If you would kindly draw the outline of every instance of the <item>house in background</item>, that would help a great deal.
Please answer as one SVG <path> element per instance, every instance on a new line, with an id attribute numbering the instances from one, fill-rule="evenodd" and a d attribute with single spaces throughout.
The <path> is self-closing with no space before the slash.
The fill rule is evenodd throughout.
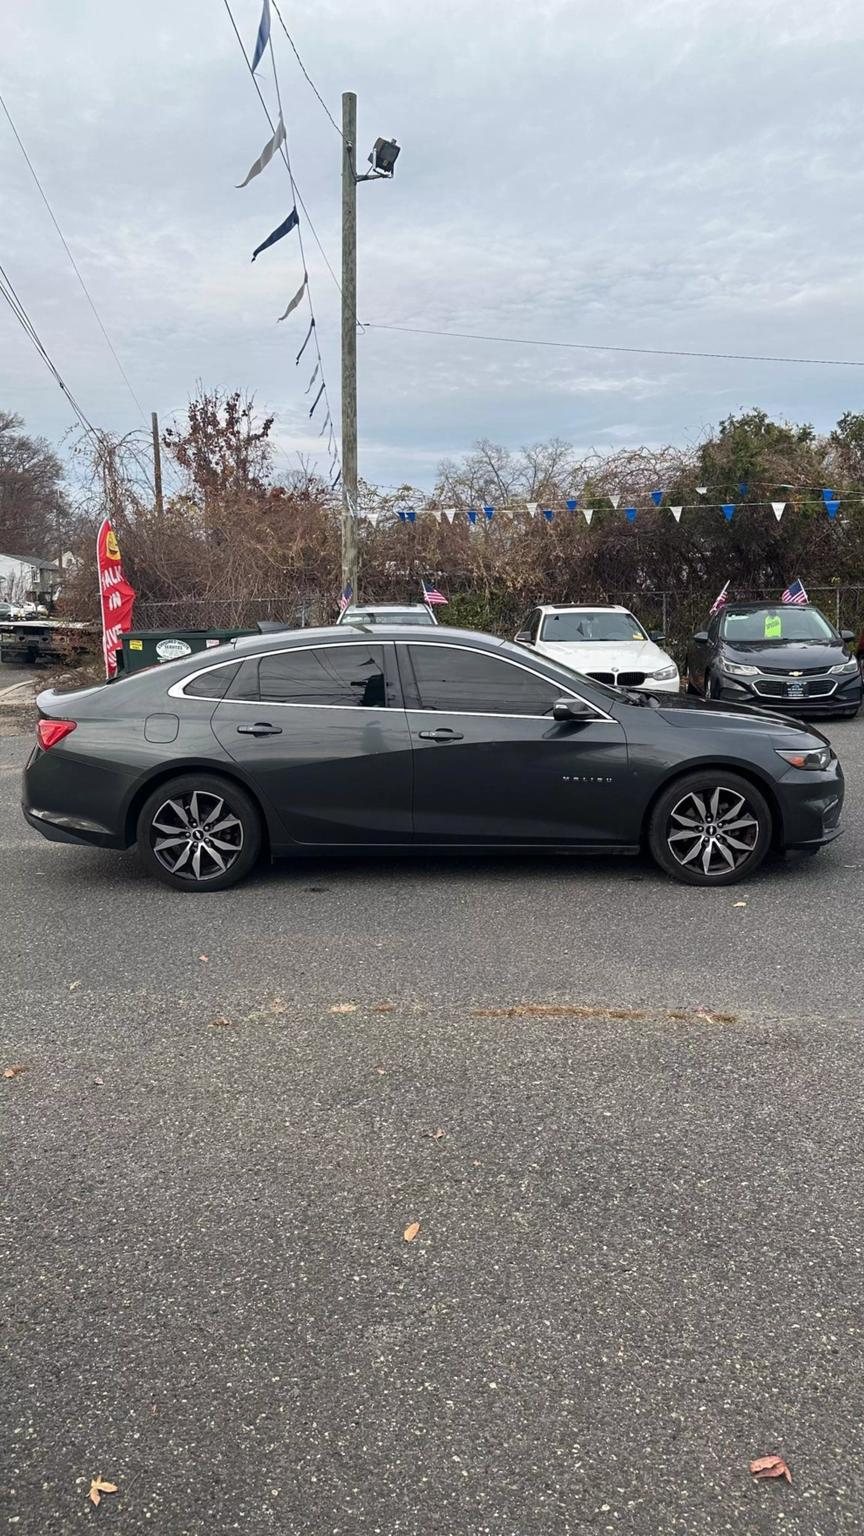
<path id="1" fill-rule="evenodd" d="M 61 575 L 61 568 L 57 562 L 36 556 L 25 556 L 0 553 L 0 600 L 16 603 L 29 603 L 42 604 L 50 607 L 55 597 Z"/>

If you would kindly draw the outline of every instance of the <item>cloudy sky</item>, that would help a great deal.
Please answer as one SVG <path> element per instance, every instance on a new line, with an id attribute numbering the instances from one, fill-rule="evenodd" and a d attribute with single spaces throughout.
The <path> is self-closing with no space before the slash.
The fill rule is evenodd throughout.
<path id="1" fill-rule="evenodd" d="M 279 0 L 309 72 L 338 119 L 341 90 L 357 90 L 362 158 L 379 133 L 404 146 L 394 182 L 359 187 L 359 317 L 371 325 L 359 339 L 360 473 L 377 483 L 431 483 L 438 462 L 484 436 L 514 446 L 559 434 L 583 449 L 689 440 L 732 409 L 754 405 L 827 428 L 844 409 L 864 409 L 864 369 L 681 359 L 451 339 L 370 328 L 372 323 L 623 346 L 864 359 L 862 88 L 863 6 L 855 0 L 463 0 Z M 278 446 L 288 463 L 319 448 L 302 396 L 311 369 L 293 362 L 305 325 L 301 313 L 274 324 L 303 273 L 294 235 L 250 263 L 251 251 L 291 209 L 289 178 L 278 161 L 242 192 L 235 188 L 270 134 L 221 0 L 0 0 L 0 88 L 141 405 L 169 420 L 197 385 L 245 388 L 277 416 Z M 0 114 L 0 259 L 61 373 L 93 422 L 123 432 L 142 420 L 90 311 L 5 119 Z M 332 266 L 339 267 L 340 140 L 302 76 L 274 14 L 276 58 L 297 183 Z M 71 421 L 62 395 L 4 304 L 0 309 L 0 404 L 55 441 Z M 307 227 L 307 261 L 328 386 L 338 420 L 339 294 Z M 261 0 L 231 0 L 239 29 L 251 49 Z M 270 67 L 260 70 L 263 91 L 274 98 Z"/>

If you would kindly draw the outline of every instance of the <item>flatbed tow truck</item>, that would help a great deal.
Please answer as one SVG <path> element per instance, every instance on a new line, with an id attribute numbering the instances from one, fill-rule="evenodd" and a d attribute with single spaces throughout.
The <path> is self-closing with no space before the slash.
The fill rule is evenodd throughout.
<path id="1" fill-rule="evenodd" d="M 98 648 L 99 626 L 91 623 L 51 618 L 36 618 L 24 620 L 0 620 L 0 662 L 14 662 L 37 663 L 41 661 L 67 662 L 76 656 Z"/>

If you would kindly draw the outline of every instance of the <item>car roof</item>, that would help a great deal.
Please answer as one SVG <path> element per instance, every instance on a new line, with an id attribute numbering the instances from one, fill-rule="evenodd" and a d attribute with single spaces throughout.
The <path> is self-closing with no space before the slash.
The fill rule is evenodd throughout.
<path id="1" fill-rule="evenodd" d="M 238 657 L 266 651 L 324 643 L 345 644 L 356 643 L 358 630 L 362 629 L 361 625 L 347 626 L 343 624 L 317 628 L 288 629 L 240 637 L 219 647 L 219 661 L 227 660 L 228 649 Z M 378 641 L 385 636 L 388 640 L 403 639 L 422 644 L 470 643 L 481 648 L 498 648 L 509 643 L 497 637 L 476 631 L 440 626 L 421 627 L 395 624 L 384 626 L 370 626 L 367 632 L 370 639 Z M 206 664 L 206 657 L 216 657 L 216 648 L 183 659 L 188 665 L 196 661 L 200 667 Z M 169 663 L 164 665 L 174 666 L 179 663 Z"/>
<path id="2" fill-rule="evenodd" d="M 538 605 L 543 614 L 595 612 L 602 611 L 628 614 L 632 611 L 621 605 L 597 603 L 593 604 L 571 605 Z"/>

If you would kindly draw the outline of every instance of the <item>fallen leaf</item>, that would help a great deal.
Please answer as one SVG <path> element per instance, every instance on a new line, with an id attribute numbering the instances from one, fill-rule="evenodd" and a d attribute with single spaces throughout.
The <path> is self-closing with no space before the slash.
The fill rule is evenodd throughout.
<path id="1" fill-rule="evenodd" d="M 784 1460 L 780 1456 L 772 1455 L 753 1460 L 749 1465 L 750 1474 L 759 1479 L 784 1477 L 791 1484 L 793 1475 Z"/>
<path id="2" fill-rule="evenodd" d="M 100 1086 L 104 1085 L 104 1080 L 101 1076 L 97 1076 L 93 1080 L 95 1085 L 99 1085 Z"/>
<path id="3" fill-rule="evenodd" d="M 231 1019 L 223 1016 L 214 1018 L 210 1022 L 210 1027 L 231 1027 L 232 1023 Z"/>
<path id="4" fill-rule="evenodd" d="M 332 1014 L 347 1014 L 356 1011 L 357 1005 L 353 1003 L 340 1003 L 330 1007 L 329 1012 Z"/>
<path id="5" fill-rule="evenodd" d="M 101 1501 L 102 1494 L 112 1494 L 118 1492 L 118 1486 L 112 1483 L 102 1480 L 101 1475 L 91 1480 L 91 1483 L 88 1496 L 93 1505 L 98 1507 Z"/>
<path id="6" fill-rule="evenodd" d="M 748 904 L 746 900 L 742 900 L 732 903 L 733 907 L 738 908 L 746 908 Z"/>
<path id="7" fill-rule="evenodd" d="M 21 1064 L 15 1064 L 5 1068 L 3 1073 L 4 1079 L 10 1079 L 15 1077 L 25 1071 L 25 1067 Z"/>
<path id="8" fill-rule="evenodd" d="M 74 981 L 69 984 L 68 989 L 70 993 L 76 990 L 81 984 L 81 980 L 79 979 Z"/>
<path id="9" fill-rule="evenodd" d="M 207 955 L 201 954 L 198 958 L 201 963 L 207 963 L 209 958 Z"/>
<path id="10" fill-rule="evenodd" d="M 445 1138 L 445 1133 L 443 1129 L 439 1128 L 433 1132 L 427 1133 L 433 1140 L 438 1141 Z"/>
<path id="11" fill-rule="evenodd" d="M 413 1242 L 420 1230 L 420 1222 L 413 1222 L 406 1227 L 403 1234 L 404 1241 L 408 1243 Z"/>
<path id="12" fill-rule="evenodd" d="M 395 1005 L 391 1003 L 383 1003 L 373 1007 L 372 1012 L 378 1014 L 385 1014 L 395 1011 Z"/>

